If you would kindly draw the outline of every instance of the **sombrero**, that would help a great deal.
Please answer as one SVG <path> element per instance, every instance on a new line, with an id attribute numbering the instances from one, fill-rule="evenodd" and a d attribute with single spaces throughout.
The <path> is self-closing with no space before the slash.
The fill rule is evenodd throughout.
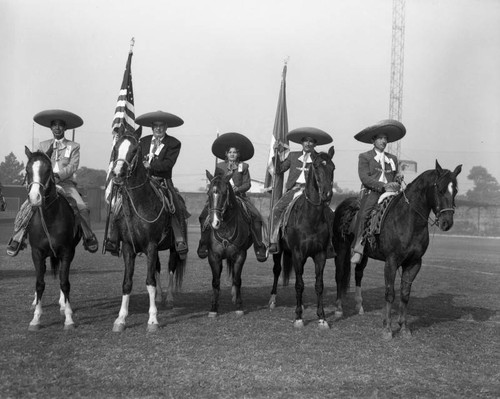
<path id="1" fill-rule="evenodd" d="M 162 122 L 166 123 L 168 128 L 176 127 L 180 126 L 185 122 L 181 118 L 173 114 L 161 111 L 155 111 L 157 112 L 152 112 L 141 115 L 135 119 L 136 123 L 142 126 L 152 127 L 153 122 Z"/>
<path id="2" fill-rule="evenodd" d="M 42 111 L 36 114 L 33 118 L 35 122 L 43 126 L 47 127 L 51 127 L 51 123 L 55 120 L 60 120 L 64 121 L 66 125 L 66 129 L 74 129 L 79 127 L 83 125 L 83 121 L 81 117 L 71 112 L 63 110 L 57 109 L 48 110 Z"/>
<path id="3" fill-rule="evenodd" d="M 311 127 L 301 127 L 303 128 L 298 128 L 291 131 L 286 135 L 287 139 L 293 142 L 301 144 L 303 138 L 310 137 L 316 140 L 316 145 L 322 145 L 330 143 L 333 141 L 332 137 L 327 133 L 317 128 Z"/>
<path id="4" fill-rule="evenodd" d="M 404 125 L 400 122 L 396 120 L 388 119 L 387 120 L 383 120 L 372 126 L 366 128 L 354 136 L 355 139 L 361 142 L 371 144 L 374 137 L 380 134 L 383 134 L 387 136 L 387 142 L 394 142 L 404 137 L 406 133 L 406 129 Z"/>
<path id="5" fill-rule="evenodd" d="M 212 148 L 212 153 L 217 157 L 221 159 L 225 159 L 225 153 L 229 148 L 234 147 L 238 149 L 240 153 L 239 161 L 246 161 L 252 158 L 254 154 L 254 149 L 253 145 L 249 139 L 245 136 L 239 133 L 233 132 L 221 134 L 213 143 Z"/>

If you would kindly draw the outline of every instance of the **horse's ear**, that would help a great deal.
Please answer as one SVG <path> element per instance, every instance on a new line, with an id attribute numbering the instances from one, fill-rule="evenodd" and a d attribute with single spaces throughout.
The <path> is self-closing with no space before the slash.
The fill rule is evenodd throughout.
<path id="1" fill-rule="evenodd" d="M 25 153 L 28 158 L 31 158 L 32 154 L 32 153 L 28 147 L 26 145 L 25 147 Z"/>
<path id="2" fill-rule="evenodd" d="M 139 126 L 139 128 L 135 130 L 134 134 L 135 138 L 139 141 L 140 137 L 141 139 L 142 133 L 142 126 Z"/>
<path id="3" fill-rule="evenodd" d="M 458 165 L 455 169 L 453 173 L 455 177 L 459 175 L 462 169 L 462 165 Z"/>
<path id="4" fill-rule="evenodd" d="M 435 168 L 439 175 L 440 174 L 444 171 L 443 170 L 442 168 L 436 159 L 436 164 Z"/>
<path id="5" fill-rule="evenodd" d="M 335 151 L 334 146 L 331 146 L 328 151 L 328 155 L 330 158 L 331 159 L 332 159 L 335 153 Z"/>
<path id="6" fill-rule="evenodd" d="M 207 177 L 209 181 L 212 181 L 213 180 L 213 176 L 211 174 L 207 169 L 206 172 L 206 177 Z"/>

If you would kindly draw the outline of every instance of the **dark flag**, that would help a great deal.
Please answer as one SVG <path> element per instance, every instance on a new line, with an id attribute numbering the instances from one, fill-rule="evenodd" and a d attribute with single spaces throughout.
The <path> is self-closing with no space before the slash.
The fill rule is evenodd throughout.
<path id="1" fill-rule="evenodd" d="M 287 141 L 286 136 L 288 132 L 288 122 L 286 100 L 286 81 L 287 65 L 285 61 L 282 74 L 282 78 L 276 114 L 274 127 L 272 136 L 268 161 L 265 178 L 265 190 L 268 191 L 272 190 L 271 206 L 271 210 L 274 205 L 281 197 L 283 193 L 283 175 L 275 175 L 275 166 L 273 162 L 273 158 L 276 160 L 278 156 L 281 161 L 285 160 L 289 153 L 288 139 Z M 280 149 L 274 149 L 277 143 L 282 145 Z"/>

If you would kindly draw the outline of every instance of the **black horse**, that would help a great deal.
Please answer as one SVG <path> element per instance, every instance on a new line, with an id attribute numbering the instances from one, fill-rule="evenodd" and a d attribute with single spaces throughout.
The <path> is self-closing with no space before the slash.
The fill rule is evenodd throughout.
<path id="1" fill-rule="evenodd" d="M 295 286 L 296 292 L 296 317 L 294 327 L 301 327 L 305 324 L 302 319 L 303 305 L 302 297 L 304 289 L 303 273 L 306 260 L 309 256 L 314 260 L 316 277 L 315 289 L 317 297 L 317 312 L 320 328 L 329 328 L 325 315 L 323 304 L 323 274 L 327 256 L 327 248 L 331 239 L 330 228 L 331 221 L 328 216 L 329 206 L 333 192 L 333 178 L 335 166 L 332 161 L 335 147 L 331 147 L 328 153 L 319 153 L 313 160 L 308 172 L 304 192 L 296 201 L 291 210 L 280 240 L 281 253 L 273 254 L 273 265 L 274 280 L 269 303 L 271 309 L 275 307 L 278 280 L 282 269 L 281 264 L 281 257 L 283 253 L 283 266 L 284 272 L 283 285 L 287 285 L 293 267 L 296 278 Z"/>
<path id="2" fill-rule="evenodd" d="M 38 151 L 33 153 L 25 146 L 25 152 L 28 158 L 26 169 L 26 180 L 28 192 L 28 200 L 33 210 L 31 218 L 27 228 L 27 233 L 31 249 L 32 258 L 37 274 L 35 299 L 33 303 L 35 309 L 34 316 L 29 326 L 29 330 L 35 331 L 40 328 L 40 319 L 42 312 L 42 297 L 45 287 L 44 277 L 46 269 L 46 258 L 50 256 L 50 263 L 55 277 L 59 272 L 60 288 L 60 296 L 59 301 L 61 313 L 65 316 L 64 329 L 71 329 L 75 326 L 72 317 L 72 311 L 69 300 L 70 286 L 69 277 L 70 265 L 74 257 L 76 247 L 81 237 L 81 231 L 76 223 L 74 213 L 66 198 L 57 192 L 50 158 L 48 154 Z"/>
<path id="3" fill-rule="evenodd" d="M 160 266 L 158 251 L 170 249 L 169 268 L 169 288 L 175 277 L 176 288 L 181 286 L 185 269 L 186 261 L 180 258 L 175 249 L 174 240 L 171 230 L 172 211 L 169 206 L 159 187 L 151 180 L 143 163 L 143 157 L 138 135 L 123 135 L 114 145 L 112 157 L 113 163 L 111 173 L 114 184 L 117 188 L 117 196 L 122 202 L 121 208 L 114 218 L 114 224 L 118 234 L 118 239 L 123 242 L 122 250 L 125 268 L 122 289 L 122 303 L 118 318 L 114 322 L 113 331 L 120 332 L 124 330 L 127 316 L 130 296 L 132 290 L 135 262 L 137 254 L 144 253 L 147 257 L 147 273 L 146 284 L 150 300 L 149 317 L 146 331 L 150 332 L 158 330 L 157 311 L 155 301 L 160 278 L 159 274 Z"/>
<path id="4" fill-rule="evenodd" d="M 213 290 L 211 308 L 208 317 L 216 317 L 218 313 L 220 289 L 220 281 L 223 264 L 222 259 L 226 259 L 228 273 L 232 279 L 232 302 L 236 305 L 236 315 L 243 315 L 241 292 L 241 274 L 247 255 L 247 250 L 252 244 L 250 221 L 246 215 L 230 184 L 231 174 L 226 174 L 217 169 L 214 177 L 206 170 L 206 175 L 210 182 L 207 193 L 208 197 L 208 224 L 211 230 L 208 248 L 208 259 L 212 272 L 212 286 Z"/>
<path id="5" fill-rule="evenodd" d="M 457 177 L 461 170 L 462 165 L 457 166 L 453 172 L 443 169 L 436 160 L 436 169 L 426 171 L 421 174 L 401 192 L 392 199 L 379 234 L 374 235 L 374 240 L 368 240 L 362 260 L 355 268 L 356 298 L 356 307 L 359 313 L 363 313 L 361 290 L 361 283 L 363 272 L 369 258 L 385 261 L 385 306 L 383 338 L 392 339 L 391 312 L 392 304 L 395 298 L 394 286 L 397 270 L 401 266 L 401 288 L 399 314 L 400 334 L 405 335 L 412 335 L 407 323 L 407 308 L 412 284 L 421 267 L 423 257 L 429 244 L 429 218 L 431 210 L 435 213 L 435 220 L 431 223 L 437 225 L 442 231 L 448 231 L 452 226 L 457 190 Z M 351 225 L 352 220 L 359 208 L 358 198 L 347 198 L 336 208 L 334 222 L 334 243 L 337 254 L 336 261 L 337 305 L 336 316 L 341 317 L 343 313 L 342 305 L 349 284 L 351 269 L 350 257 L 353 237 Z"/>

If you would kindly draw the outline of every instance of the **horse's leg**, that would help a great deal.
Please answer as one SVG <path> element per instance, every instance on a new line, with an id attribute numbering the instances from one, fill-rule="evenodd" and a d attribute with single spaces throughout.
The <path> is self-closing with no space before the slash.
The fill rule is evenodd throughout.
<path id="1" fill-rule="evenodd" d="M 74 258 L 69 254 L 65 254 L 60 261 L 59 280 L 60 278 L 60 290 L 63 294 L 64 306 L 64 314 L 65 318 L 64 327 L 65 330 L 70 330 L 74 328 L 74 322 L 72 318 L 73 312 L 71 307 L 69 298 L 70 290 L 69 273 L 71 261 Z"/>
<path id="2" fill-rule="evenodd" d="M 155 277 L 157 269 L 157 262 L 159 262 L 157 244 L 155 243 L 149 243 L 147 251 L 147 272 L 146 283 L 147 289 L 149 296 L 149 317 L 147 325 L 147 332 L 155 332 L 159 329 L 159 324 L 157 318 L 157 307 L 155 302 L 156 294 L 156 279 Z"/>
<path id="3" fill-rule="evenodd" d="M 365 267 L 366 267 L 369 258 L 365 255 L 362 259 L 360 263 L 355 265 L 355 300 L 356 304 L 355 306 L 356 310 L 359 315 L 363 315 L 364 313 L 362 293 L 362 289 L 361 285 Z"/>
<path id="4" fill-rule="evenodd" d="M 270 310 L 274 309 L 276 305 L 276 303 L 277 287 L 282 268 L 281 265 L 281 253 L 278 253 L 273 255 L 273 271 L 274 279 L 272 288 L 271 295 L 269 302 L 269 306 Z"/>
<path id="5" fill-rule="evenodd" d="M 422 262 L 422 260 L 420 259 L 412 265 L 404 266 L 401 278 L 401 286 L 400 303 L 399 316 L 400 334 L 405 337 L 411 336 L 411 331 L 408 327 L 407 322 L 407 309 L 410 296 L 411 288 L 412 283 L 420 270 Z"/>
<path id="6" fill-rule="evenodd" d="M 128 315 L 128 311 L 130 296 L 132 290 L 133 282 L 133 278 L 135 263 L 136 254 L 134 253 L 132 248 L 130 244 L 124 242 L 122 251 L 123 253 L 124 264 L 125 268 L 124 273 L 124 277 L 122 285 L 122 301 L 121 306 L 118 317 L 114 322 L 113 328 L 113 332 L 120 332 L 124 331 L 126 322 L 126 318 Z"/>
<path id="7" fill-rule="evenodd" d="M 34 315 L 28 327 L 29 331 L 38 331 L 40 328 L 40 319 L 43 312 L 42 307 L 42 297 L 44 292 L 45 286 L 44 277 L 46 269 L 46 265 L 45 261 L 42 257 L 38 250 L 32 248 L 32 258 L 35 266 L 36 272 L 36 289 L 35 298 Z"/>
<path id="8" fill-rule="evenodd" d="M 232 300 L 236 307 L 236 316 L 241 316 L 245 313 L 242 309 L 242 305 L 241 288 L 242 282 L 241 278 L 242 270 L 244 263 L 246 259 L 246 251 L 242 251 L 237 257 L 233 265 L 232 291 Z"/>
<path id="9" fill-rule="evenodd" d="M 218 306 L 220 291 L 220 280 L 222 269 L 222 260 L 220 256 L 216 256 L 212 251 L 209 251 L 209 263 L 211 267 L 212 273 L 212 296 L 211 309 L 208 315 L 210 317 L 216 317 L 218 314 Z"/>
<path id="10" fill-rule="evenodd" d="M 391 258 L 387 258 L 384 269 L 385 285 L 385 302 L 386 300 L 385 313 L 383 323 L 383 338 L 388 340 L 392 338 L 392 324 L 391 317 L 392 305 L 394 301 L 395 295 L 394 285 L 396 273 L 398 267 L 396 261 Z"/>
<path id="11" fill-rule="evenodd" d="M 350 245 L 342 243 L 340 248 L 337 249 L 337 255 L 335 259 L 336 270 L 335 271 L 335 277 L 337 289 L 337 294 L 335 316 L 337 318 L 343 317 L 343 304 L 345 301 L 350 281 L 351 272 L 350 253 Z"/>
<path id="12" fill-rule="evenodd" d="M 320 329 L 329 329 L 329 325 L 325 317 L 324 306 L 323 301 L 324 281 L 323 281 L 325 262 L 326 264 L 326 252 L 320 252 L 314 256 L 316 280 L 315 283 L 315 289 L 317 297 L 317 307 L 318 325 Z"/>
<path id="13" fill-rule="evenodd" d="M 163 292 L 161 284 L 161 266 L 159 256 L 159 252 L 157 255 L 157 261 L 155 274 L 156 286 L 156 294 L 155 301 L 158 303 L 162 303 L 163 305 L 164 300 L 163 296 Z"/>
<path id="14" fill-rule="evenodd" d="M 304 287 L 303 274 L 305 261 L 306 261 L 298 249 L 294 249 L 292 255 L 292 260 L 294 267 L 296 278 L 295 286 L 296 292 L 296 318 L 294 322 L 294 327 L 299 328 L 303 327 L 304 323 L 302 318 L 303 308 L 303 295 Z"/>

